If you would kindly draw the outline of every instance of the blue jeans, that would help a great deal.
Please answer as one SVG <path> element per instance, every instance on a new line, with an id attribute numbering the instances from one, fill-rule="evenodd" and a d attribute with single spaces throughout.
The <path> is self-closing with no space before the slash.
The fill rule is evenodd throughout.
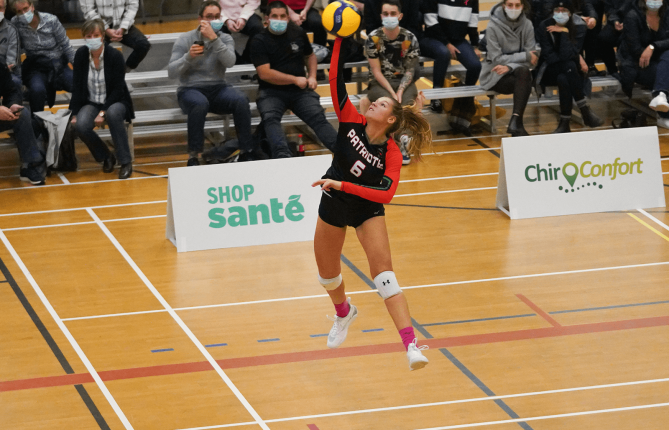
<path id="1" fill-rule="evenodd" d="M 110 156 L 111 152 L 107 146 L 94 130 L 95 125 L 94 122 L 102 107 L 102 105 L 90 103 L 80 109 L 76 116 L 77 120 L 75 127 L 78 136 L 87 146 L 97 162 L 102 162 Z M 118 163 L 122 165 L 133 162 L 129 147 L 127 131 L 125 126 L 126 106 L 119 102 L 111 105 L 107 110 L 105 116 L 105 120 L 109 127 Z"/>
<path id="2" fill-rule="evenodd" d="M 420 42 L 420 48 L 422 55 L 429 57 L 434 59 L 434 67 L 433 78 L 434 88 L 442 88 L 451 59 L 451 54 L 446 45 L 435 39 L 429 38 L 423 38 Z M 472 47 L 466 40 L 453 45 L 460 51 L 456 58 L 467 69 L 464 85 L 475 85 L 479 78 L 481 70 L 481 62 Z"/>
<path id="3" fill-rule="evenodd" d="M 218 114 L 233 114 L 234 123 L 241 149 L 245 152 L 250 152 L 254 149 L 251 130 L 251 117 L 249 100 L 245 94 L 231 86 L 224 84 L 216 84 L 209 86 L 181 88 L 178 92 L 178 103 L 184 113 L 188 115 L 187 125 L 188 131 L 188 151 L 202 153 L 204 146 L 204 129 L 207 113 L 212 112 Z"/>
<path id="4" fill-rule="evenodd" d="M 133 24 L 122 37 L 121 44 L 129 47 L 133 49 L 133 52 L 127 57 L 126 64 L 127 68 L 132 69 L 136 69 L 141 61 L 146 57 L 151 47 L 151 45 L 146 36 L 138 29 Z M 111 40 L 105 36 L 105 40 L 108 44 Z"/>
<path id="5" fill-rule="evenodd" d="M 302 90 L 292 87 L 288 89 L 261 89 L 258 94 L 257 105 L 261 115 L 263 126 L 271 147 L 272 158 L 290 158 L 291 154 L 281 125 L 281 121 L 285 111 L 289 109 L 313 130 L 321 142 L 328 148 L 334 147 L 337 139 L 337 132 L 327 120 L 323 108 L 320 104 L 320 97 L 312 90 L 306 89 Z"/>
<path id="6" fill-rule="evenodd" d="M 32 112 L 39 112 L 44 111 L 47 98 L 47 76 L 42 73 L 36 72 L 30 75 L 30 79 L 26 86 L 28 87 L 29 93 L 29 101 Z M 56 90 L 63 90 L 71 93 L 73 85 L 73 72 L 66 64 L 56 79 Z"/>
<path id="7" fill-rule="evenodd" d="M 38 144 L 33 127 L 31 117 L 31 112 L 29 108 L 24 108 L 20 115 L 18 120 L 12 121 L 0 121 L 0 132 L 13 129 L 15 136 L 15 140 L 19 154 L 22 163 L 39 163 L 43 161 L 43 157 L 39 150 Z"/>

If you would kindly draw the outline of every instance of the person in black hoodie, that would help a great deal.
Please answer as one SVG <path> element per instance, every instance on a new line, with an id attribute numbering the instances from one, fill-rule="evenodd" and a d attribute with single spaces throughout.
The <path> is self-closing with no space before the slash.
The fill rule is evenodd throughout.
<path id="1" fill-rule="evenodd" d="M 624 20 L 623 40 L 620 45 L 619 54 L 621 69 L 621 80 L 624 92 L 631 97 L 634 83 L 638 83 L 653 90 L 653 99 L 649 106 L 661 114 L 657 124 L 669 129 L 669 104 L 666 99 L 669 91 L 669 17 L 666 10 L 668 6 L 661 0 L 640 0 L 629 11 Z"/>
<path id="2" fill-rule="evenodd" d="M 624 25 L 623 21 L 625 17 L 634 4 L 634 0 L 604 0 L 605 7 L 606 23 L 599 34 L 597 42 L 599 49 L 599 53 L 604 63 L 609 74 L 619 79 L 618 68 L 616 62 L 615 48 L 617 48 L 621 42 Z"/>
<path id="3" fill-rule="evenodd" d="M 538 40 L 541 47 L 540 66 L 537 75 L 537 81 L 542 87 L 557 85 L 560 99 L 560 122 L 554 133 L 563 133 L 570 132 L 570 123 L 573 98 L 581 111 L 584 124 L 590 127 L 598 127 L 604 122 L 593 113 L 587 104 L 584 92 L 584 74 L 588 72 L 588 68 L 579 53 L 582 47 L 585 33 L 577 28 L 573 18 L 573 5 L 570 0 L 555 0 L 553 10 L 553 17 L 542 21 L 537 32 Z"/>
<path id="4" fill-rule="evenodd" d="M 134 117 L 133 105 L 125 81 L 125 61 L 122 54 L 112 46 L 103 44 L 104 22 L 99 19 L 86 21 L 81 30 L 87 44 L 76 51 L 73 67 L 74 84 L 69 108 L 72 112 L 72 122 L 78 135 L 88 147 L 97 162 L 103 162 L 102 171 L 111 174 L 118 158 L 120 166 L 119 179 L 127 179 L 132 173 L 132 156 L 130 152 L 125 121 L 130 122 Z M 115 149 L 116 157 L 93 129 L 102 126 L 104 122 L 108 123 Z"/>
<path id="5" fill-rule="evenodd" d="M 31 119 L 31 112 L 29 108 L 24 108 L 22 104 L 22 96 L 12 79 L 11 73 L 5 64 L 0 64 L 0 97 L 2 101 L 0 108 L 0 132 L 13 129 L 14 135 L 20 158 L 23 164 L 20 170 L 20 179 L 25 182 L 29 182 L 34 185 L 44 185 L 46 173 L 45 159 L 39 150 Z"/>

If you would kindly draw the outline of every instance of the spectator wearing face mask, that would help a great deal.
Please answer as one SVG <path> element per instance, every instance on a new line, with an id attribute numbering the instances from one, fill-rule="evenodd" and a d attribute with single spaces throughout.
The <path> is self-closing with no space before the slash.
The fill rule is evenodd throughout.
<path id="1" fill-rule="evenodd" d="M 130 122 L 134 117 L 133 105 L 125 80 L 125 62 L 122 54 L 113 47 L 104 44 L 105 23 L 100 19 L 86 21 L 82 27 L 82 33 L 86 44 L 76 51 L 73 70 L 74 76 L 74 87 L 69 108 L 72 112 L 72 122 L 79 137 L 87 146 L 97 162 L 101 162 L 103 172 L 111 174 L 117 161 L 120 165 L 119 179 L 127 179 L 132 174 L 132 155 L 129 148 L 128 136 L 125 121 Z M 93 129 L 108 124 L 115 150 L 115 155 Z"/>
<path id="2" fill-rule="evenodd" d="M 634 84 L 637 83 L 652 89 L 654 97 L 649 106 L 660 114 L 658 125 L 669 129 L 669 104 L 666 97 L 669 92 L 669 16 L 666 4 L 661 0 L 639 0 L 631 9 L 624 18 L 623 39 L 620 46 L 619 55 L 621 68 L 620 72 L 623 89 L 627 95 L 631 97 Z"/>
<path id="3" fill-rule="evenodd" d="M 635 2 L 635 0 L 605 0 L 605 6 L 606 24 L 602 29 L 598 36 L 598 41 L 599 52 L 609 74 L 619 79 L 618 68 L 616 62 L 616 56 L 615 49 L 619 46 L 622 39 L 622 34 L 624 26 L 623 23 L 625 17 Z"/>
<path id="4" fill-rule="evenodd" d="M 221 114 L 232 113 L 241 151 L 252 153 L 251 116 L 248 98 L 240 91 L 227 83 L 225 79 L 226 69 L 235 65 L 234 41 L 231 36 L 222 32 L 223 24 L 220 4 L 214 0 L 207 0 L 201 4 L 199 12 L 200 24 L 197 29 L 182 34 L 174 45 L 168 68 L 168 76 L 173 79 L 179 79 L 180 85 L 177 91 L 178 102 L 183 112 L 188 115 L 188 166 L 196 166 L 200 164 L 199 155 L 204 150 L 204 129 L 206 116 L 210 112 Z"/>
<path id="5" fill-rule="evenodd" d="M 26 54 L 26 59 L 22 66 L 22 76 L 23 82 L 29 90 L 29 99 L 32 112 L 42 112 L 47 102 L 50 107 L 54 104 L 56 91 L 62 90 L 72 92 L 73 74 L 67 63 L 73 63 L 75 52 L 71 45 L 64 28 L 56 16 L 35 10 L 33 0 L 16 0 L 13 4 L 16 15 L 12 18 L 12 22 L 19 31 L 21 47 Z"/>

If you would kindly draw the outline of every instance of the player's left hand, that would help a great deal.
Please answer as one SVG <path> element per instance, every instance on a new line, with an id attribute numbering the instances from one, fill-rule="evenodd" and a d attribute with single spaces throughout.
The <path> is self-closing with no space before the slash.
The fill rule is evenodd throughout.
<path id="1" fill-rule="evenodd" d="M 321 186 L 321 190 L 326 192 L 331 190 L 332 189 L 340 191 L 342 182 L 329 179 L 320 179 L 312 184 L 312 187 Z"/>

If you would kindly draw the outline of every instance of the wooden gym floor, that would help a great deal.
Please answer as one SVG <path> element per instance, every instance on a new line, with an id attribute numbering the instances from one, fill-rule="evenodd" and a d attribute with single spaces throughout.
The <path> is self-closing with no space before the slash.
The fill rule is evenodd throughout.
<path id="1" fill-rule="evenodd" d="M 324 337 L 331 325 L 332 306 L 317 281 L 311 242 L 179 254 L 165 236 L 167 168 L 186 165 L 185 137 L 137 139 L 135 172 L 130 180 L 118 181 L 115 174 L 103 174 L 81 142 L 77 143 L 80 171 L 49 177 L 47 187 L 24 186 L 19 180 L 15 148 L 0 146 L 0 429 L 204 429 L 215 428 L 292 430 L 393 429 L 665 429 L 669 420 L 669 289 L 669 232 L 656 222 L 668 224 L 667 208 L 514 221 L 494 208 L 501 136 L 479 131 L 473 139 L 450 135 L 436 136 L 435 155 L 427 155 L 424 163 L 404 167 L 397 196 L 386 208 L 395 270 L 409 301 L 420 343 L 428 346 L 429 366 L 409 373 L 402 345 L 379 297 L 371 291 L 367 262 L 353 232 L 349 233 L 342 257 L 347 286 L 361 313 L 340 350 L 328 350 Z M 529 105 L 525 122 L 530 133 L 551 132 L 557 123 L 555 110 Z M 625 106 L 611 102 L 593 106 L 609 123 Z M 660 136 L 664 172 L 669 172 L 669 137 Z M 497 124 L 504 131 L 509 112 Z"/>

